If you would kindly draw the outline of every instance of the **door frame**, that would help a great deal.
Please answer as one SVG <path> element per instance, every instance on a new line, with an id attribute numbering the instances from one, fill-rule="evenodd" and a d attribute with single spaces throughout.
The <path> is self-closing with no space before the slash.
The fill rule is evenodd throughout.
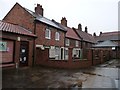
<path id="1" fill-rule="evenodd" d="M 28 66 L 29 58 L 29 42 L 25 41 L 21 41 L 20 44 L 20 51 L 19 56 L 20 54 L 19 59 L 19 65 L 20 67 L 27 66 Z M 25 52 L 26 56 L 25 54 L 26 60 L 25 64 L 24 62 L 23 64 L 20 60 L 21 57 L 23 57 L 23 55 L 21 51 L 21 50 L 24 46 L 26 53 Z"/>

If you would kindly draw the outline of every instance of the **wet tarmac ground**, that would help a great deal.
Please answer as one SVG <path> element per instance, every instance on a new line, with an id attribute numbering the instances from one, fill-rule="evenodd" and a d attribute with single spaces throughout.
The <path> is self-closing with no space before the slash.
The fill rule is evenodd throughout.
<path id="1" fill-rule="evenodd" d="M 2 88 L 47 88 L 47 90 L 49 90 L 49 88 L 71 88 L 71 90 L 79 90 L 74 88 L 78 88 L 80 89 L 87 88 L 118 88 L 119 86 L 119 68 L 115 67 L 116 64 L 119 65 L 117 64 L 119 63 L 113 64 L 117 61 L 113 60 L 107 63 L 94 67 L 92 67 L 88 69 L 72 69 L 74 70 L 60 69 L 51 68 L 41 67 L 27 67 L 16 69 L 11 68 L 7 69 L 3 69 L 2 72 Z M 113 63 L 110 63 L 111 62 Z"/>

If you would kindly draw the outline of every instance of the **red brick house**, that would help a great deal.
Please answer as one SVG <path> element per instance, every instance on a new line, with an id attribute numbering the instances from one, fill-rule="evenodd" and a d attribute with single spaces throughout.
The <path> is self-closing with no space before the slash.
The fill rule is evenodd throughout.
<path id="1" fill-rule="evenodd" d="M 2 63 L 1 61 L 0 66 L 4 67 L 9 66 L 17 66 L 15 67 L 22 66 L 32 66 L 34 54 L 33 52 L 34 48 L 33 42 L 36 37 L 36 35 L 32 34 L 32 32 L 26 29 L 21 26 L 0 21 L 0 56 L 1 54 L 0 58 L 2 58 Z"/>
<path id="2" fill-rule="evenodd" d="M 62 17 L 61 23 L 66 29 L 67 31 L 65 39 L 65 45 L 66 49 L 65 52 L 68 52 L 68 48 L 73 48 L 72 57 L 78 59 L 76 58 L 80 59 L 81 57 L 82 50 L 81 49 L 81 39 L 76 33 L 73 29 L 67 26 L 67 21 L 65 17 L 63 19 Z M 67 55 L 66 54 L 66 56 L 67 56 Z"/>
<path id="3" fill-rule="evenodd" d="M 92 41 L 94 40 L 88 39 L 93 37 L 87 33 L 85 33 L 82 31 L 84 34 L 83 36 L 79 35 L 82 34 L 76 31 L 78 30 L 75 30 L 69 27 L 67 27 L 67 22 L 63 22 L 67 20 L 64 17 L 61 21 L 61 24 L 57 23 L 56 21 L 45 18 L 43 14 L 44 14 L 43 12 L 44 10 L 40 4 L 37 4 L 37 7 L 35 7 L 35 12 L 34 12 L 23 7 L 19 4 L 17 2 L 4 18 L 3 21 L 13 23 L 25 28 L 31 32 L 32 32 L 32 34 L 37 36 L 37 37 L 33 42 L 34 46 L 33 44 L 34 49 L 33 52 L 35 55 L 34 59 L 33 60 L 33 64 L 48 66 L 63 68 L 82 68 L 91 66 L 91 53 L 90 49 L 86 55 L 86 58 L 89 60 L 79 61 L 73 61 L 73 57 L 77 57 L 76 58 L 80 57 L 80 50 L 86 47 L 86 46 L 83 45 L 83 42 L 87 42 L 91 44 L 95 43 Z M 65 46 L 67 45 L 67 39 L 71 40 L 69 46 Z M 89 45 L 87 45 L 88 49 L 90 47 L 88 47 Z M 85 39 L 84 37 L 85 34 Z M 87 37 L 87 41 L 86 39 Z"/>
<path id="4" fill-rule="evenodd" d="M 16 3 L 13 7 L 4 18 L 3 21 L 9 22 L 13 22 L 11 23 L 17 24 L 31 30 L 35 35 L 37 35 L 38 38 L 35 40 L 36 50 L 35 48 L 36 55 L 36 59 L 35 63 L 38 64 L 40 64 L 42 59 L 42 61 L 47 60 L 50 58 L 51 59 L 55 59 L 59 60 L 64 59 L 63 55 L 64 41 L 66 30 L 64 28 L 60 27 L 51 20 L 44 17 L 43 14 L 44 14 L 43 12 L 44 10 L 40 4 L 37 4 L 37 7 L 35 7 L 35 12 L 32 11 L 25 8 L 20 5 L 21 4 Z M 46 54 L 46 58 L 45 56 Z"/>
<path id="5" fill-rule="evenodd" d="M 82 31 L 82 25 L 80 23 L 78 26 L 78 29 L 73 28 L 75 29 L 73 30 L 77 33 L 75 34 L 79 34 L 78 35 L 81 39 L 81 48 L 83 49 L 92 48 L 92 44 L 93 46 L 96 42 L 95 38 L 90 34 L 89 34 L 87 29 L 88 29 L 86 25 L 85 30 L 86 31 Z"/>

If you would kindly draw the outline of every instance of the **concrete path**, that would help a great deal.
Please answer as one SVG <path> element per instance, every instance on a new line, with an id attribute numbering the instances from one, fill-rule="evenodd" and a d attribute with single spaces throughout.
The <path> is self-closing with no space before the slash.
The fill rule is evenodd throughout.
<path id="1" fill-rule="evenodd" d="M 92 71 L 87 71 L 89 70 L 83 71 L 86 73 L 90 75 L 84 83 L 83 81 L 82 88 L 118 88 L 118 79 L 119 81 L 118 74 L 118 68 L 97 68 L 99 67 L 96 68 Z"/>

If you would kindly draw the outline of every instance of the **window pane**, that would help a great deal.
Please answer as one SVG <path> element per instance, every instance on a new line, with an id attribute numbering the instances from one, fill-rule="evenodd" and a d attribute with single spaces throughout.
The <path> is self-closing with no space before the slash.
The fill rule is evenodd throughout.
<path id="1" fill-rule="evenodd" d="M 0 42 L 0 51 L 6 51 L 7 49 L 7 42 Z"/>
<path id="2" fill-rule="evenodd" d="M 79 46 L 79 42 L 77 40 L 76 42 L 76 47 L 78 47 Z"/>
<path id="3" fill-rule="evenodd" d="M 60 39 L 60 35 L 59 32 L 56 32 L 55 35 L 55 40 L 59 40 Z"/>
<path id="4" fill-rule="evenodd" d="M 55 49 L 53 48 L 54 49 L 49 49 L 49 57 L 51 58 L 55 58 Z"/>
<path id="5" fill-rule="evenodd" d="M 50 39 L 51 37 L 51 31 L 48 29 L 46 29 L 45 34 L 45 38 Z"/>
<path id="6" fill-rule="evenodd" d="M 68 49 L 65 49 L 65 59 L 68 60 Z"/>
<path id="7" fill-rule="evenodd" d="M 66 46 L 69 46 L 69 42 L 70 44 L 69 39 L 65 39 L 65 42 Z"/>

